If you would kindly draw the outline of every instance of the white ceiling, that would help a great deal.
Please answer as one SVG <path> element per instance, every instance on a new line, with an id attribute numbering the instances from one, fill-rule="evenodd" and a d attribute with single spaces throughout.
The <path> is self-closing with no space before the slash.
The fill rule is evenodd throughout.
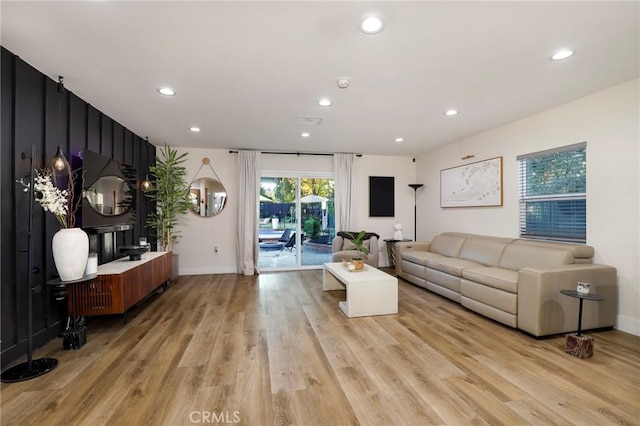
<path id="1" fill-rule="evenodd" d="M 382 155 L 416 155 L 638 77 L 640 60 L 640 2 L 236 2 L 139 2 L 94 1 L 80 2 L 1 2 L 1 44 L 53 79 L 64 75 L 65 87 L 140 136 L 148 136 L 153 144 L 205 148 L 237 148 L 307 152 L 353 152 Z M 376 35 L 365 35 L 356 28 L 361 17 L 374 12 L 386 19 L 386 30 Z M 577 54 L 569 60 L 554 63 L 548 59 L 557 49 L 574 48 Z M 323 117 L 320 127 L 309 127 L 297 125 L 298 116 Z M 155 89 L 165 84 L 175 88 L 177 96 L 170 98 L 159 96 Z M 352 84 L 345 91 L 337 87 L 336 78 L 350 76 Z M 326 95 L 335 102 L 331 108 L 320 108 L 315 102 Z M 447 117 L 442 113 L 451 107 L 461 110 L 459 116 Z M 193 124 L 203 128 L 197 135 L 188 130 Z M 312 133 L 309 139 L 299 137 L 304 130 Z M 392 141 L 398 135 L 406 140 L 400 144 Z"/>

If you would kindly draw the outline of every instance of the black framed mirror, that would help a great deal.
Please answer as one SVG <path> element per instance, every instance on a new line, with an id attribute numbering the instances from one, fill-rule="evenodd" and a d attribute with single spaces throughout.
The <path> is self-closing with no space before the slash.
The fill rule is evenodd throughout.
<path id="1" fill-rule="evenodd" d="M 118 176 L 102 176 L 93 183 L 90 187 L 85 190 L 84 197 L 88 202 L 93 211 L 104 216 L 117 216 L 122 215 L 128 212 L 131 206 L 133 198 L 131 194 L 131 190 L 126 180 Z"/>

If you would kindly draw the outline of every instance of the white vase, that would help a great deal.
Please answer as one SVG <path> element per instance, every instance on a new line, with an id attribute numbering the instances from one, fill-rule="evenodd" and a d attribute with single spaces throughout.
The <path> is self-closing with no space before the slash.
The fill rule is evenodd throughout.
<path id="1" fill-rule="evenodd" d="M 82 278 L 87 264 L 89 249 L 89 242 L 87 234 L 81 228 L 64 228 L 55 233 L 52 240 L 52 249 L 55 265 L 61 280 L 62 281 L 70 281 Z"/>

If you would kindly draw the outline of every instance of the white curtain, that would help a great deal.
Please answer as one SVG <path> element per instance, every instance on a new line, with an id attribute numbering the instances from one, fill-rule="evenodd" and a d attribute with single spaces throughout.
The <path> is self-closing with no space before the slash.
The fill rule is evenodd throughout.
<path id="1" fill-rule="evenodd" d="M 238 212 L 239 210 L 237 241 L 237 274 L 254 275 L 257 269 L 259 245 L 258 244 L 258 217 L 259 215 L 258 190 L 260 183 L 260 164 L 261 152 L 253 151 L 240 150 L 238 153 L 238 181 L 239 201 Z"/>
<path id="2" fill-rule="evenodd" d="M 335 202 L 336 229 L 342 231 L 353 231 L 355 227 L 355 200 L 356 196 L 355 189 L 355 179 L 354 166 L 355 154 L 345 153 L 334 154 L 334 170 Z"/>

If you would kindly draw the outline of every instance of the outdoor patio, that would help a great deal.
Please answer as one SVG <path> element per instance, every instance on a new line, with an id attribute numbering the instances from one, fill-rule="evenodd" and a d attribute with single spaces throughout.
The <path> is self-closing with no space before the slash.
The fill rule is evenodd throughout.
<path id="1" fill-rule="evenodd" d="M 297 257 L 296 246 L 291 250 L 284 248 L 279 249 L 273 248 L 265 248 L 264 245 L 260 247 L 258 266 L 259 270 L 288 269 L 297 268 Z M 331 261 L 331 245 L 323 244 L 314 244 L 306 241 L 302 243 L 301 260 L 301 266 L 311 266 L 316 265 L 320 267 L 323 263 Z"/>

